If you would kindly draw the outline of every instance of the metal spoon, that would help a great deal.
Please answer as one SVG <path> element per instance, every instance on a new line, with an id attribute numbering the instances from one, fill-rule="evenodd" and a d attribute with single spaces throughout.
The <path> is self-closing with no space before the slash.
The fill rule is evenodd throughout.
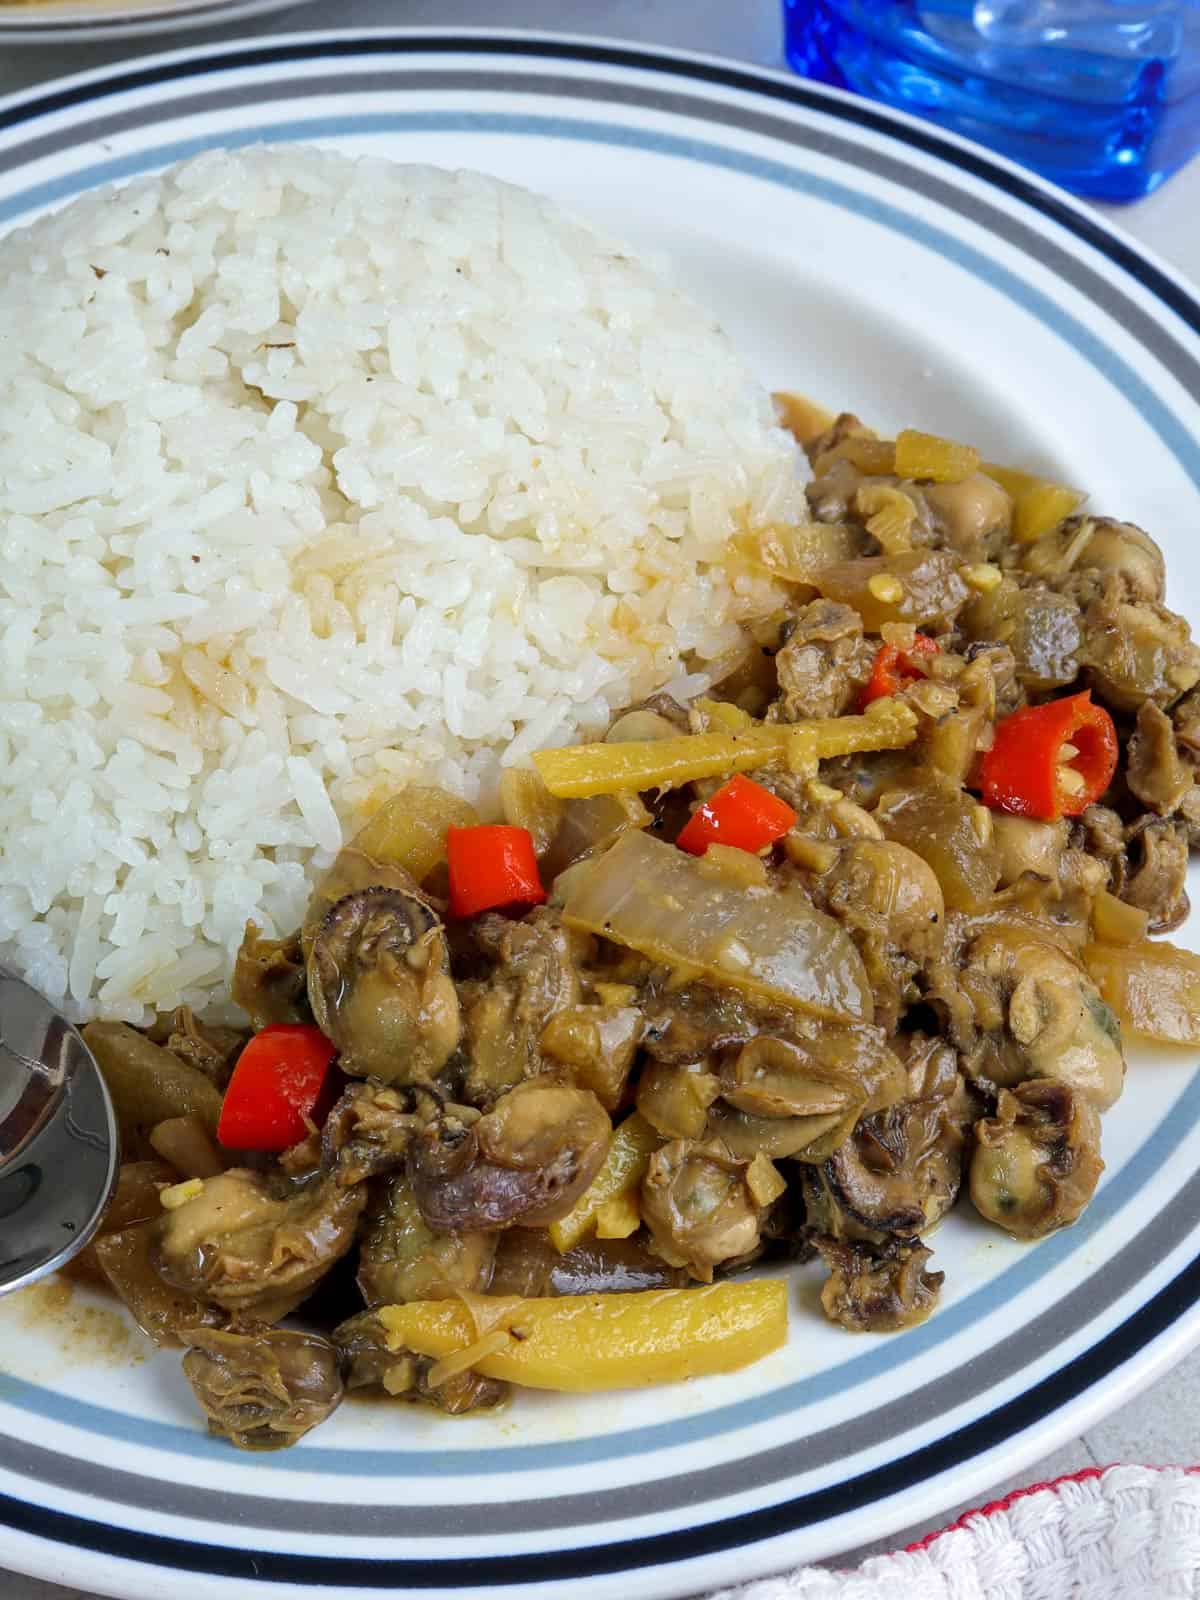
<path id="1" fill-rule="evenodd" d="M 93 1235 L 114 1187 L 117 1168 L 118 1140 L 113 1110 L 100 1072 L 77 1030 L 36 991 L 6 969 L 0 968 L 0 1295 L 23 1287 L 66 1263 Z"/>

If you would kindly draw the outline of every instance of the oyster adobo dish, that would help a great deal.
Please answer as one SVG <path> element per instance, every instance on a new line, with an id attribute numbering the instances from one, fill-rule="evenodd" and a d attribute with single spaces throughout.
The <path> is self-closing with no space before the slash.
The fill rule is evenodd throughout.
<path id="1" fill-rule="evenodd" d="M 661 695 L 619 714 L 598 742 L 542 751 L 505 774 L 491 819 L 449 792 L 410 786 L 380 800 L 316 886 L 302 925 L 281 937 L 247 926 L 231 992 L 249 1026 L 217 1026 L 181 1008 L 147 1030 L 100 1020 L 82 1030 L 113 1092 L 124 1142 L 120 1185 L 102 1231 L 75 1269 L 111 1286 L 152 1340 L 176 1347 L 211 1429 L 246 1449 L 290 1445 L 357 1389 L 454 1413 L 497 1405 L 513 1384 L 568 1390 L 624 1387 L 734 1369 L 780 1346 L 786 1334 L 788 1262 L 820 1264 L 824 1314 L 850 1331 L 900 1331 L 935 1313 L 944 1276 L 932 1266 L 930 1232 L 956 1204 L 1028 1242 L 1079 1219 L 1102 1174 L 1102 1123 L 1124 1088 L 1123 1035 L 1200 1043 L 1200 960 L 1163 940 L 1187 915 L 1187 854 L 1200 833 L 1200 649 L 1166 601 L 1163 555 L 1142 528 L 1084 509 L 1083 496 L 912 429 L 891 440 L 783 395 L 780 414 L 809 453 L 811 522 L 745 533 L 736 544 L 747 574 L 774 579 L 778 605 L 687 705 Z"/>

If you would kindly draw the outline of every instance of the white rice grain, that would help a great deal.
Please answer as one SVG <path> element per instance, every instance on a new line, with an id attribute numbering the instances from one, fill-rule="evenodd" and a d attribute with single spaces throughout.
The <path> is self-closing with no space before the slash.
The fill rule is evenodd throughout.
<path id="1" fill-rule="evenodd" d="M 491 808 L 502 764 L 523 763 L 538 746 L 597 731 L 611 711 L 669 683 L 691 694 L 738 641 L 742 623 L 775 601 L 769 583 L 726 570 L 727 538 L 739 528 L 803 514 L 795 448 L 719 328 L 667 280 L 539 197 L 484 177 L 287 147 L 205 155 L 162 176 L 95 193 L 0 241 L 0 954 L 73 1014 L 147 1022 L 157 1008 L 188 1002 L 218 1012 L 246 919 L 279 934 L 299 922 L 310 883 L 369 809 L 404 781 L 440 782 Z"/>

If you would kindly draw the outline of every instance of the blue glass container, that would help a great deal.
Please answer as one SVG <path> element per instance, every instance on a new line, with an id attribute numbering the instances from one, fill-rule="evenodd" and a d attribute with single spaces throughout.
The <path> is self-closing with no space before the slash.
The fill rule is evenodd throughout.
<path id="1" fill-rule="evenodd" d="M 1200 0 L 899 0 L 784 0 L 786 43 L 790 63 L 802 74 L 888 103 L 988 145 L 1082 195 L 1130 201 L 1148 193 L 1200 149 Z"/>

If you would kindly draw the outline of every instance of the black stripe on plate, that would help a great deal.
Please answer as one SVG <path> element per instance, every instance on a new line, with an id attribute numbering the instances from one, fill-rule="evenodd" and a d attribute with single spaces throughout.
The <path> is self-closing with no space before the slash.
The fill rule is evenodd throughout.
<path id="1" fill-rule="evenodd" d="M 125 1530 L 0 1496 L 0 1521 L 20 1532 L 128 1561 L 248 1581 L 386 1589 L 484 1587 L 580 1579 L 689 1560 L 774 1538 L 875 1503 L 965 1463 L 1047 1417 L 1120 1367 L 1165 1331 L 1200 1299 L 1200 1255 L 1165 1288 L 1095 1346 L 1028 1391 L 967 1426 L 884 1467 L 777 1506 L 670 1533 L 573 1550 L 449 1559 L 395 1560 L 306 1556 L 217 1546 Z"/>
<path id="2" fill-rule="evenodd" d="M 106 76 L 102 80 L 49 92 L 0 111 L 0 131 L 100 98 L 210 73 L 302 61 L 367 56 L 463 54 L 559 59 L 663 74 L 709 83 L 813 110 L 891 137 L 937 158 L 1009 194 L 1104 255 L 1160 299 L 1194 331 L 1200 335 L 1200 302 L 1132 247 L 1068 202 L 1017 173 L 995 164 L 986 152 L 957 147 L 931 128 L 900 126 L 891 115 L 849 95 L 843 99 L 798 80 L 794 83 L 767 78 L 754 71 L 719 62 L 665 56 L 655 52 L 572 40 L 463 34 L 430 35 L 410 34 L 303 40 L 236 51 L 196 56 Z"/>

